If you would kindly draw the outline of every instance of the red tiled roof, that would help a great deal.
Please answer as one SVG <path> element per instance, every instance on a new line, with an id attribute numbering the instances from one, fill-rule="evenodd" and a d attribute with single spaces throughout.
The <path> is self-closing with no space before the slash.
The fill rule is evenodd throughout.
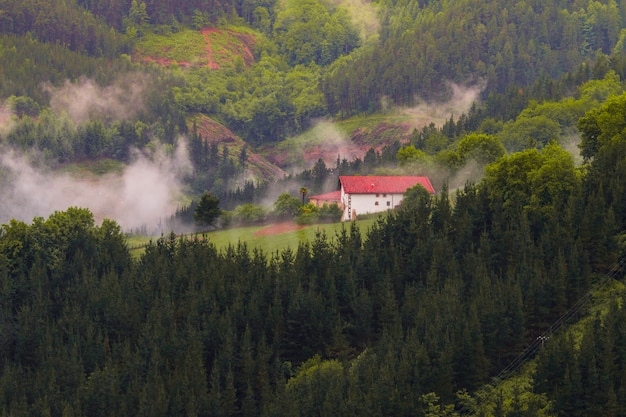
<path id="1" fill-rule="evenodd" d="M 339 179 L 345 193 L 354 194 L 368 194 L 377 193 L 400 194 L 404 193 L 407 189 L 419 184 L 423 186 L 428 191 L 434 195 L 435 191 L 428 177 L 422 176 L 340 176 Z"/>
<path id="2" fill-rule="evenodd" d="M 323 194 L 322 194 L 309 197 L 311 199 L 313 199 L 323 201 L 340 201 L 341 199 L 341 191 L 336 191 Z"/>

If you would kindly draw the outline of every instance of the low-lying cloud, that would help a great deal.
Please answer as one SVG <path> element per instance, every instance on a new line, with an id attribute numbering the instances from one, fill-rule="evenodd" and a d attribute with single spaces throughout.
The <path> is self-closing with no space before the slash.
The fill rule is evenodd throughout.
<path id="1" fill-rule="evenodd" d="M 0 203 L 0 223 L 7 223 L 11 218 L 27 222 L 38 216 L 47 217 L 55 211 L 63 211 L 70 207 L 81 207 L 91 209 L 98 224 L 104 217 L 117 221 L 124 231 L 142 229 L 150 233 L 167 233 L 165 223 L 181 204 L 183 179 L 189 172 L 189 162 L 185 146 L 178 146 L 174 155 L 167 156 L 160 150 L 150 157 L 138 153 L 134 161 L 120 174 L 83 179 L 33 166 L 24 156 L 12 151 L 6 152 L 0 155 L 0 192 L 3 197 Z"/>
<path id="2" fill-rule="evenodd" d="M 463 114 L 468 114 L 473 104 L 480 102 L 480 95 L 486 87 L 486 82 L 482 80 L 469 86 L 464 86 L 450 82 L 447 84 L 451 94 L 451 99 L 444 103 L 430 103 L 423 101 L 415 107 L 403 109 L 403 113 L 414 118 L 415 127 L 420 128 L 428 125 L 432 122 L 437 127 L 441 127 L 452 116 L 455 121 Z"/>
<path id="3" fill-rule="evenodd" d="M 143 101 L 147 84 L 145 77 L 137 74 L 131 74 L 118 79 L 113 84 L 104 87 L 97 84 L 94 80 L 83 78 L 74 83 L 68 80 L 60 87 L 45 85 L 44 90 L 50 94 L 50 107 L 57 113 L 66 112 L 76 124 L 80 124 L 95 117 L 108 118 L 115 120 L 123 120 L 131 118 L 143 108 Z"/>
<path id="4" fill-rule="evenodd" d="M 345 7 L 348 11 L 351 17 L 353 23 L 358 30 L 362 40 L 366 40 L 372 36 L 377 34 L 380 28 L 380 23 L 377 14 L 376 5 L 370 1 L 364 0 L 338 0 L 335 2 Z"/>

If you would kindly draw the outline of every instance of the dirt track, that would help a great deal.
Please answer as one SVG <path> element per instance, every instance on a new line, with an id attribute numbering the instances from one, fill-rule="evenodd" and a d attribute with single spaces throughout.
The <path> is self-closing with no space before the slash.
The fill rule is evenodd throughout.
<path id="1" fill-rule="evenodd" d="M 212 43 L 210 38 L 210 34 L 218 31 L 213 28 L 206 28 L 201 31 L 206 43 L 206 49 L 208 56 L 208 67 L 213 70 L 219 68 L 218 64 L 214 62 L 213 57 L 213 52 Z"/>
<path id="2" fill-rule="evenodd" d="M 298 225 L 290 222 L 288 223 L 282 223 L 270 225 L 254 233 L 254 236 L 264 236 L 275 235 L 293 231 L 301 229 L 305 227 L 305 226 Z"/>

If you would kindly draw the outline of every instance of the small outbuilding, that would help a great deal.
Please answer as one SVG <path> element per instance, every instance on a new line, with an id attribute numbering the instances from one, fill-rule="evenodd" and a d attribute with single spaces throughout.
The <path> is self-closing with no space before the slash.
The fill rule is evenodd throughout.
<path id="1" fill-rule="evenodd" d="M 341 191 L 336 191 L 309 197 L 309 202 L 321 208 L 325 204 L 329 205 L 336 204 L 343 210 L 343 207 L 341 201 Z"/>

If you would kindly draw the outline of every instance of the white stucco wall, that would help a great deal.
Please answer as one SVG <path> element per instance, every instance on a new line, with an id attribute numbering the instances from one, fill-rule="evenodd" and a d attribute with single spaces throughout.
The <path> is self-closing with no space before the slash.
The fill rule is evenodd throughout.
<path id="1" fill-rule="evenodd" d="M 341 199 L 344 205 L 344 210 L 342 220 L 351 220 L 357 215 L 369 213 L 383 212 L 389 209 L 392 209 L 399 205 L 403 198 L 403 194 L 345 194 L 342 189 Z"/>

